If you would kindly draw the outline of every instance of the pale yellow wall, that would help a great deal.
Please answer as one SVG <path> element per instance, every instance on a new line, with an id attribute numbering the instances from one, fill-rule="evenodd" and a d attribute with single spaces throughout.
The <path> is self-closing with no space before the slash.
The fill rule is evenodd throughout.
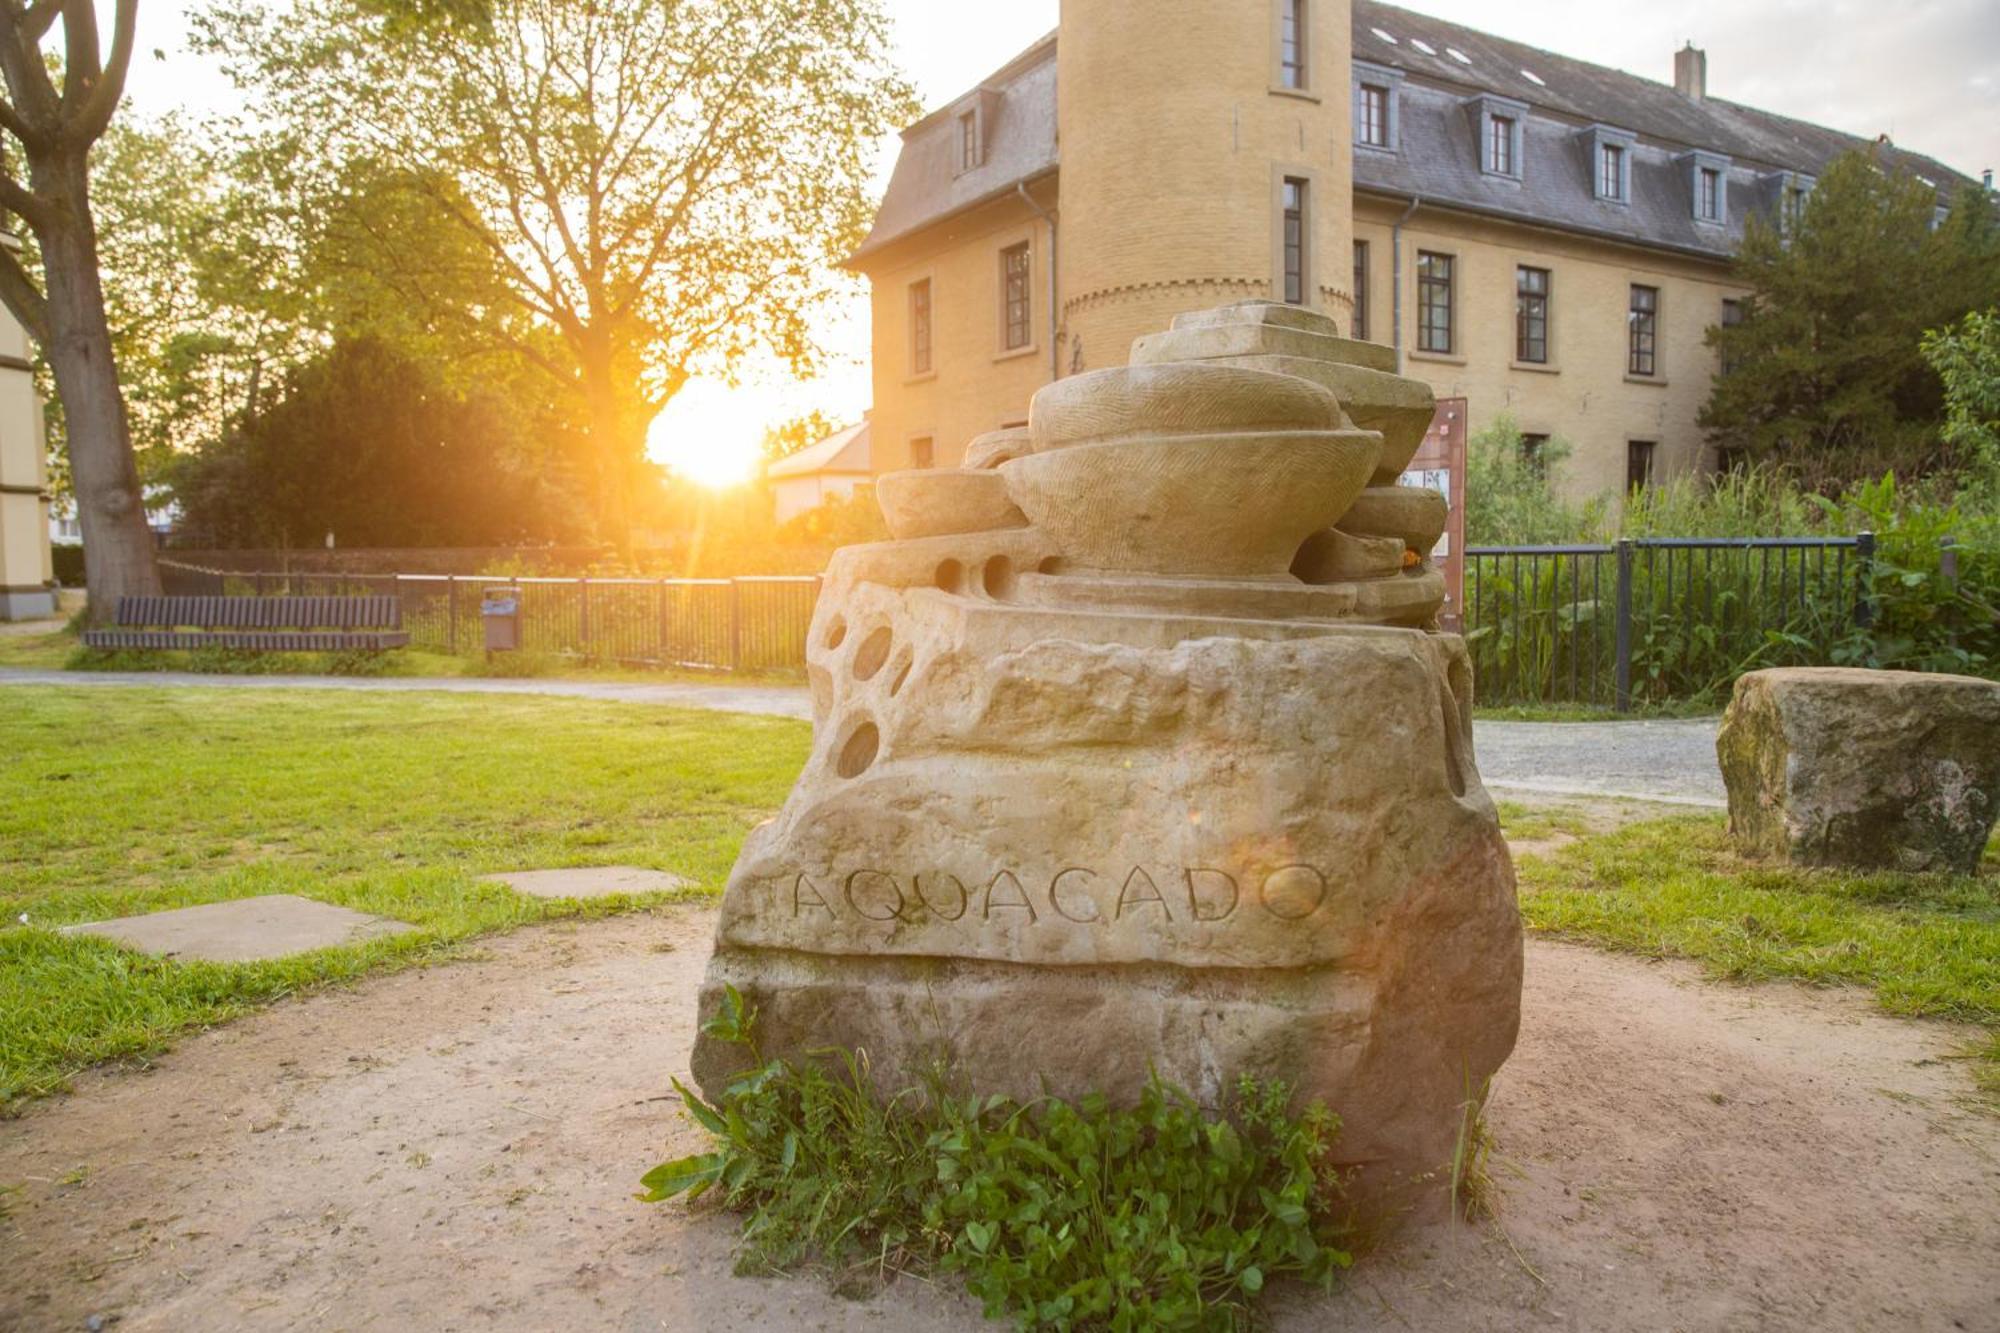
<path id="1" fill-rule="evenodd" d="M 1059 44 L 1059 116 L 1063 174 L 1061 270 L 1066 371 L 1124 365 L 1134 338 L 1166 327 L 1175 314 L 1245 299 L 1280 297 L 1277 192 L 1286 174 L 1311 182 L 1310 305 L 1349 325 L 1352 163 L 1350 90 L 1351 6 L 1344 0 L 1308 0 L 1307 88 L 1299 93 L 1279 87 L 1278 0 L 1063 0 Z"/>
<path id="2" fill-rule="evenodd" d="M 1050 378 L 1047 227 L 1018 198 L 1005 200 L 944 223 L 869 260 L 867 270 L 872 286 L 872 347 L 875 408 L 872 420 L 872 464 L 879 473 L 909 467 L 911 441 L 920 436 L 934 439 L 936 466 L 956 466 L 971 438 L 1026 419 L 1030 399 Z M 1004 346 L 1002 251 L 1025 240 L 1030 246 L 1030 347 L 1009 352 Z M 910 286 L 926 276 L 932 284 L 932 371 L 922 375 L 911 371 Z M 1052 180 L 1034 191 L 1053 209 L 1055 200 Z"/>
<path id="3" fill-rule="evenodd" d="M 30 351 L 25 333 L 11 316 L 0 310 L 0 389 L 0 593 L 44 587 L 53 579 L 48 535 L 44 439 L 39 406 L 31 376 L 24 367 Z"/>
<path id="4" fill-rule="evenodd" d="M 1715 354 L 1702 343 L 1708 327 L 1720 321 L 1723 299 L 1744 294 L 1722 265 L 1422 207 L 1403 228 L 1402 333 L 1405 373 L 1428 381 L 1440 397 L 1466 397 L 1475 433 L 1505 412 L 1526 432 L 1562 437 L 1574 450 L 1557 481 L 1572 495 L 1621 494 L 1625 486 L 1628 440 L 1656 440 L 1655 473 L 1658 480 L 1714 464 L 1696 420 L 1716 368 Z M 1456 259 L 1456 350 L 1443 358 L 1417 351 L 1417 257 L 1420 250 L 1451 254 Z M 1369 242 L 1370 337 L 1378 343 L 1392 343 L 1391 225 L 1406 204 L 1364 198 L 1356 201 L 1356 239 Z M 1525 368 L 1515 363 L 1516 269 L 1523 264 L 1551 271 L 1550 361 L 1546 368 Z M 1633 283 L 1660 289 L 1657 376 L 1644 383 L 1628 378 L 1627 312 Z"/>

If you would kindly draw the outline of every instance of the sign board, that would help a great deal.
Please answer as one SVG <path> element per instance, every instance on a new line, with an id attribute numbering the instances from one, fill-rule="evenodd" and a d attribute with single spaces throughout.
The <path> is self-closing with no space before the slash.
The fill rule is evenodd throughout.
<path id="1" fill-rule="evenodd" d="M 1423 442 L 1401 479 L 1402 484 L 1436 489 L 1446 497 L 1450 512 L 1445 532 L 1432 557 L 1445 578 L 1446 598 L 1441 618 L 1447 629 L 1457 631 L 1462 623 L 1465 519 L 1463 505 L 1466 477 L 1468 402 L 1463 398 L 1438 399 L 1435 416 Z"/>

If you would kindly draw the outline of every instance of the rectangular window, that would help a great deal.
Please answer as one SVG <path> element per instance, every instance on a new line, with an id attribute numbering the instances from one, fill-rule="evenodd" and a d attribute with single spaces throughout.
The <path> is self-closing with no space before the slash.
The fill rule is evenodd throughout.
<path id="1" fill-rule="evenodd" d="M 1493 173 L 1512 176 L 1516 174 L 1514 134 L 1517 122 L 1512 118 L 1495 115 L 1490 117 L 1488 125 L 1489 139 L 1489 170 Z"/>
<path id="2" fill-rule="evenodd" d="M 929 469 L 935 466 L 934 437 L 915 437 L 910 442 L 910 466 L 914 469 Z"/>
<path id="3" fill-rule="evenodd" d="M 1418 263 L 1419 351 L 1449 355 L 1454 350 L 1454 256 L 1419 251 Z"/>
<path id="4" fill-rule="evenodd" d="M 1308 183 L 1301 179 L 1288 177 L 1283 180 L 1283 262 L 1284 302 L 1303 306 L 1307 301 L 1307 251 Z"/>
<path id="5" fill-rule="evenodd" d="M 961 172 L 969 171 L 980 165 L 980 144 L 977 111 L 964 113 L 960 118 Z"/>
<path id="6" fill-rule="evenodd" d="M 1734 328 L 1742 324 L 1744 319 L 1742 302 L 1738 299 L 1723 299 L 1721 313 L 1721 326 L 1726 329 Z M 1733 373 L 1740 363 L 1740 358 L 1732 354 L 1726 343 L 1719 358 L 1721 372 L 1725 375 Z"/>
<path id="7" fill-rule="evenodd" d="M 1370 312 L 1369 307 L 1369 246 L 1367 241 L 1356 241 L 1354 245 L 1353 308 L 1352 335 L 1355 339 L 1365 341 L 1369 339 Z"/>
<path id="8" fill-rule="evenodd" d="M 1716 168 L 1701 168 L 1698 173 L 1698 218 L 1704 221 L 1719 222 L 1722 218 L 1722 173 Z"/>
<path id="9" fill-rule="evenodd" d="M 1546 477 L 1548 460 L 1546 450 L 1550 437 L 1547 433 L 1522 433 L 1521 438 L 1520 455 L 1523 466 L 1532 474 L 1539 477 Z"/>
<path id="10" fill-rule="evenodd" d="M 1806 187 L 1796 184 L 1789 184 L 1784 188 L 1782 208 L 1782 219 L 1785 231 L 1789 232 L 1796 228 L 1802 219 L 1808 193 Z"/>
<path id="11" fill-rule="evenodd" d="M 1281 85 L 1288 89 L 1305 89 L 1307 85 L 1306 59 L 1307 55 L 1307 22 L 1308 0 L 1281 0 L 1280 31 L 1280 47 Z"/>
<path id="12" fill-rule="evenodd" d="M 1625 148 L 1620 144 L 1606 143 L 1600 146 L 1598 192 L 1603 199 L 1619 201 L 1625 200 Z"/>
<path id="13" fill-rule="evenodd" d="M 1546 364 L 1548 360 L 1548 328 L 1551 276 L 1548 270 L 1523 266 L 1517 269 L 1517 337 L 1516 360 L 1523 363 Z"/>
<path id="14" fill-rule="evenodd" d="M 1361 89 L 1361 143 L 1370 146 L 1387 149 L 1390 145 L 1390 91 L 1387 87 L 1363 85 Z"/>
<path id="15" fill-rule="evenodd" d="M 1008 248 L 1002 252 L 1004 340 L 1005 349 L 1012 351 L 1028 347 L 1032 344 L 1031 321 L 1031 257 L 1029 244 L 1024 242 Z"/>
<path id="16" fill-rule="evenodd" d="M 932 369 L 932 292 L 930 279 L 922 279 L 909 287 L 910 363 L 911 373 L 919 375 L 930 373 Z"/>
<path id="17" fill-rule="evenodd" d="M 1628 492 L 1648 487 L 1653 483 L 1656 442 L 1650 441 L 1633 440 L 1628 442 L 1628 467 L 1627 486 Z"/>
<path id="18" fill-rule="evenodd" d="M 1630 288 L 1628 373 L 1634 376 L 1651 377 L 1657 374 L 1657 330 L 1659 293 L 1656 287 L 1634 285 Z"/>

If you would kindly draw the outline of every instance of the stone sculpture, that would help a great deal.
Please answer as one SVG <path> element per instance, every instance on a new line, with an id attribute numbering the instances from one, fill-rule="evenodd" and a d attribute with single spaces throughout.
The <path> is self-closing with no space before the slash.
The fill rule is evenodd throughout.
<path id="1" fill-rule="evenodd" d="M 1835 668 L 1791 668 L 1750 672 L 1738 680 L 1717 739 L 1718 758 L 1728 792 L 1731 833 L 1744 852 L 1807 865 L 1975 873 L 2000 811 L 2000 683 L 1955 675 Z"/>
<path id="2" fill-rule="evenodd" d="M 1510 860 L 1472 759 L 1470 666 L 1461 639 L 1435 630 L 1444 585 L 1427 558 L 1443 527 L 1442 503 L 1392 485 L 1428 421 L 1428 391 L 1383 370 L 1382 349 L 1334 337 L 1331 322 L 1288 307 L 1254 304 L 1193 315 L 1135 348 L 1134 366 L 1064 379 L 1036 395 L 1028 428 L 975 441 L 967 469 L 885 476 L 880 493 L 896 541 L 841 550 L 830 565 L 808 648 L 816 748 L 781 816 L 752 833 L 731 878 L 701 1004 L 708 1015 L 731 984 L 757 1006 L 766 1053 L 861 1047 L 884 1090 L 903 1088 L 936 1056 L 978 1090 L 1133 1097 L 1152 1070 L 1218 1106 L 1241 1075 L 1285 1078 L 1338 1111 L 1358 1198 L 1381 1204 L 1436 1174 L 1516 1038 L 1522 946 Z M 735 1069 L 741 1050 L 704 1039 L 693 1072 L 712 1095 Z"/>

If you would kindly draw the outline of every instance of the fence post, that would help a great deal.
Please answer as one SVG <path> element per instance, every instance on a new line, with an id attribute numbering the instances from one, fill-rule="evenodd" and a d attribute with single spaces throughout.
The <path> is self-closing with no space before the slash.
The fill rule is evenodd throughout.
<path id="1" fill-rule="evenodd" d="M 1956 548 L 1955 536 L 1947 534 L 1940 539 L 1940 571 L 1941 579 L 1946 589 L 1955 593 L 1958 585 L 1958 554 Z"/>
<path id="2" fill-rule="evenodd" d="M 264 572 L 259 571 L 254 574 L 254 596 L 263 597 L 266 593 Z"/>
<path id="3" fill-rule="evenodd" d="M 1618 712 L 1629 712 L 1631 708 L 1632 620 L 1634 545 L 1632 539 L 1620 538 L 1616 546 L 1617 569 L 1615 634 L 1615 707 Z"/>
<path id="4" fill-rule="evenodd" d="M 1856 537 L 1858 587 L 1854 616 L 1854 624 L 1864 631 L 1874 626 L 1876 612 L 1873 589 L 1873 577 L 1876 547 L 1876 535 L 1871 531 L 1862 531 Z"/>
<path id="5" fill-rule="evenodd" d="M 579 578 L 579 611 L 580 615 L 579 646 L 587 650 L 591 638 L 590 622 L 589 581 L 586 576 Z"/>
<path id="6" fill-rule="evenodd" d="M 449 651 L 450 655 L 456 656 L 459 651 L 458 612 L 458 599 L 456 589 L 457 578 L 455 574 L 447 576 L 448 617 Z"/>
<path id="7" fill-rule="evenodd" d="M 730 609 L 731 659 L 731 671 L 740 671 L 742 666 L 742 585 L 740 579 L 732 578 L 730 582 L 731 590 Z"/>

